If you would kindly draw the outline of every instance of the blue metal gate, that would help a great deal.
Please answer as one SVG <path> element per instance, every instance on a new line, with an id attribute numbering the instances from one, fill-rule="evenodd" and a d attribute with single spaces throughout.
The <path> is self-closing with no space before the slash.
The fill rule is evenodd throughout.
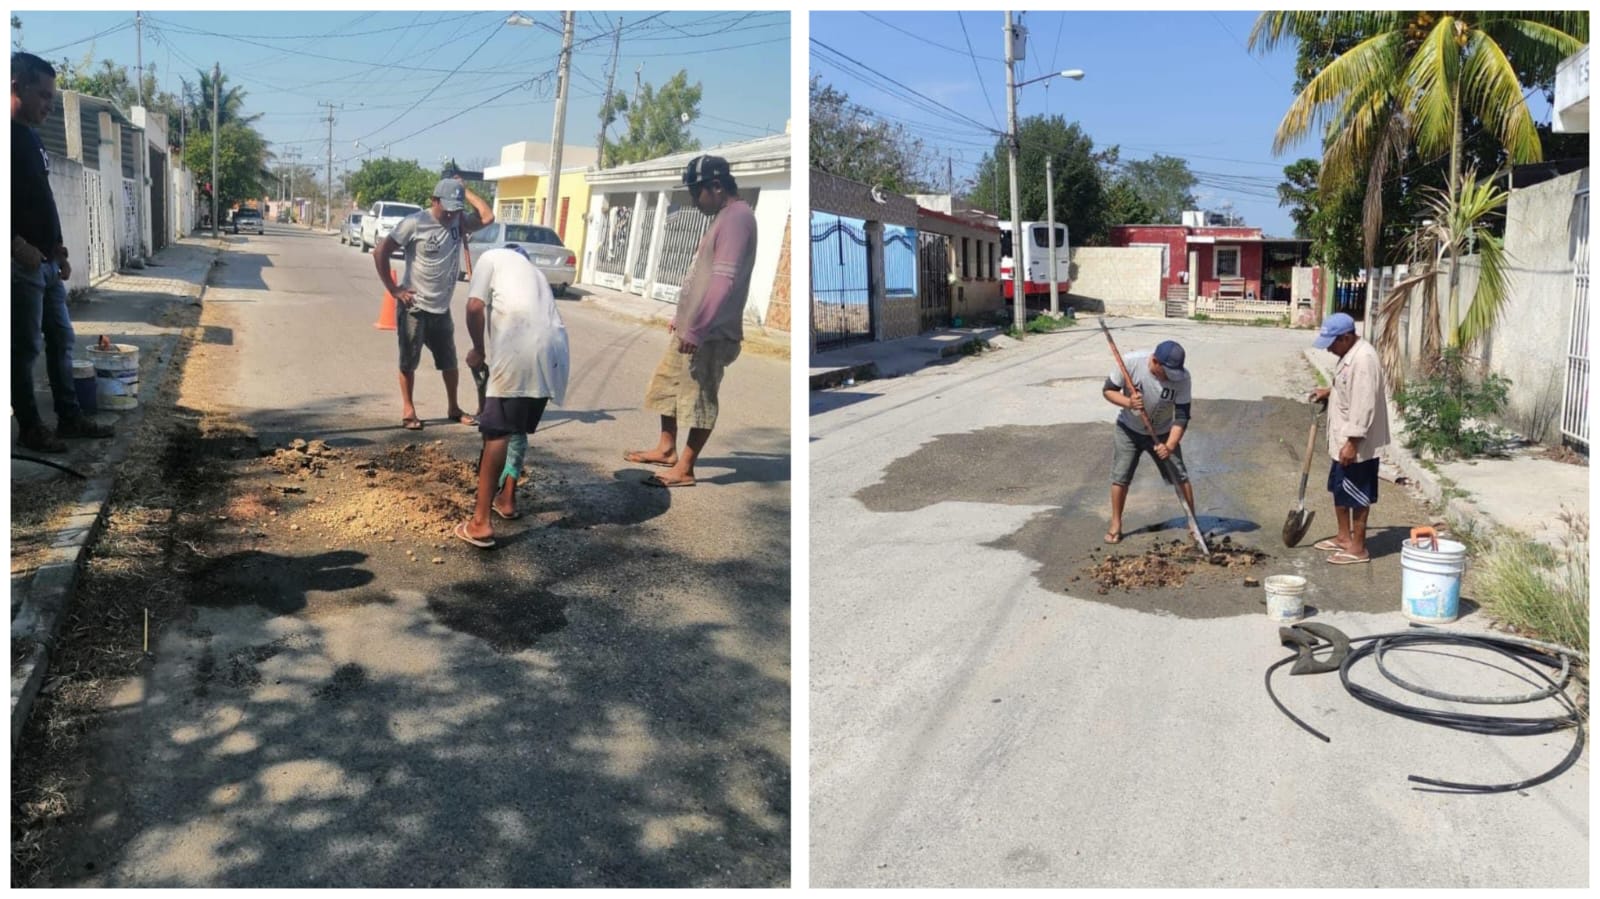
<path id="1" fill-rule="evenodd" d="M 884 263 L 886 296 L 892 299 L 915 298 L 918 294 L 917 274 L 918 262 L 918 251 L 917 232 L 915 228 L 885 224 L 884 229 Z"/>
<path id="2" fill-rule="evenodd" d="M 811 215 L 811 288 L 812 328 L 817 351 L 825 351 L 871 340 L 873 332 L 868 254 L 865 221 L 814 211 Z"/>

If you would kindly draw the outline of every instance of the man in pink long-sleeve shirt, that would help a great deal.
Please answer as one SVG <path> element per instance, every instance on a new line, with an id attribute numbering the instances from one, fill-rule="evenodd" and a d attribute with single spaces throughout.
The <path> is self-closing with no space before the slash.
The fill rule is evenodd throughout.
<path id="1" fill-rule="evenodd" d="M 742 325 L 756 252 L 756 223 L 750 205 L 740 198 L 726 159 L 703 154 L 688 163 L 683 180 L 697 209 L 714 219 L 700 242 L 679 295 L 677 314 L 670 328 L 669 344 L 646 392 L 645 407 L 661 415 L 661 434 L 654 449 L 628 451 L 625 461 L 661 466 L 665 470 L 645 480 L 650 485 L 669 488 L 694 485 L 694 463 L 707 443 L 718 414 L 718 392 L 724 369 L 738 357 L 743 335 Z M 682 453 L 677 452 L 677 436 L 680 425 L 690 428 Z"/>

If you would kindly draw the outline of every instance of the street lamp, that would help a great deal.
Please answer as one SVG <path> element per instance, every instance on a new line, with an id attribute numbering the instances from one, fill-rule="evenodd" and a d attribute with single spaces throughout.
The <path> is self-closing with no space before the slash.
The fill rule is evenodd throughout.
<path id="1" fill-rule="evenodd" d="M 1014 322 L 1019 338 L 1026 330 L 1026 307 L 1025 296 L 1026 272 L 1022 265 L 1023 236 L 1021 226 L 1018 174 L 1020 147 L 1017 124 L 1016 101 L 1017 88 L 1051 78 L 1062 77 L 1080 81 L 1086 74 L 1080 69 L 1071 69 L 1054 72 L 1018 83 L 1015 79 L 1016 45 L 1018 27 L 1013 25 L 1012 13 L 1008 10 L 1005 14 L 1005 55 L 1007 88 L 1009 164 L 1012 229 L 1012 274 Z M 1058 309 L 1052 191 L 1049 206 L 1049 253 L 1052 312 Z"/>

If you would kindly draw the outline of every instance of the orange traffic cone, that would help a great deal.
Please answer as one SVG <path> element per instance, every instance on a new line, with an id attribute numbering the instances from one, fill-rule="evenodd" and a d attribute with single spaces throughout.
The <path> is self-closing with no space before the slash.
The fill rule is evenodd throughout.
<path id="1" fill-rule="evenodd" d="M 376 329 L 393 331 L 397 330 L 396 309 L 396 300 L 390 292 L 385 291 L 378 321 L 372 326 Z M 394 278 L 394 273 L 391 268 L 391 282 Z"/>

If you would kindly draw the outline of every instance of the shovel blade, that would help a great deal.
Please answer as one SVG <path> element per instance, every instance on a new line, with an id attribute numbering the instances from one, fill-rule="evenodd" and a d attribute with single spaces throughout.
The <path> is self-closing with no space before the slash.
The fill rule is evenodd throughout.
<path id="1" fill-rule="evenodd" d="M 1307 532 L 1314 516 L 1314 511 L 1303 509 L 1297 509 L 1290 512 L 1284 524 L 1282 532 L 1282 540 L 1286 547 L 1295 547 L 1303 538 Z"/>

